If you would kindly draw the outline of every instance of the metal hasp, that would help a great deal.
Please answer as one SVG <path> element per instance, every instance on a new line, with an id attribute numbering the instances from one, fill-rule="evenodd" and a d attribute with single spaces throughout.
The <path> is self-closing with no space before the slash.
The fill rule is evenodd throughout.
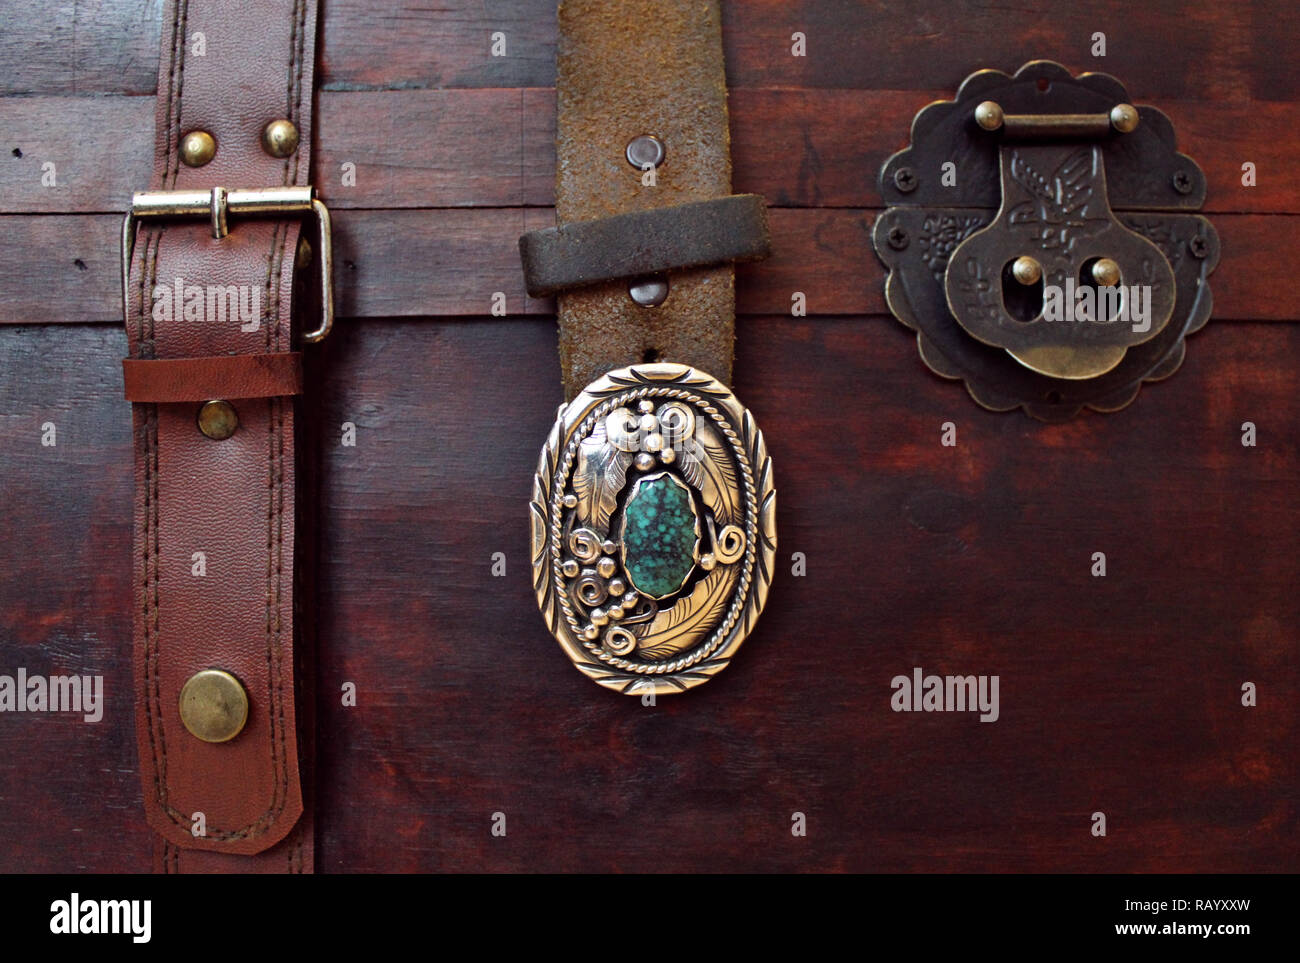
<path id="1" fill-rule="evenodd" d="M 1208 278 L 1219 258 L 1218 236 L 1206 218 L 1195 213 L 1205 201 L 1205 176 L 1192 160 L 1176 151 L 1173 125 L 1153 106 L 1133 107 L 1124 86 L 1108 75 L 1089 73 L 1074 77 L 1058 63 L 1035 60 L 1011 76 L 993 69 L 976 72 L 963 81 L 955 100 L 932 103 L 915 115 L 909 147 L 887 159 L 878 181 L 887 208 L 873 226 L 874 248 L 888 270 L 885 298 L 894 316 L 916 332 L 921 357 L 936 374 L 963 381 L 972 397 L 985 408 L 1000 411 L 1018 408 L 1043 421 L 1067 420 L 1085 407 L 1108 413 L 1132 403 L 1144 382 L 1166 378 L 1181 366 L 1186 336 L 1203 326 L 1213 310 Z"/>

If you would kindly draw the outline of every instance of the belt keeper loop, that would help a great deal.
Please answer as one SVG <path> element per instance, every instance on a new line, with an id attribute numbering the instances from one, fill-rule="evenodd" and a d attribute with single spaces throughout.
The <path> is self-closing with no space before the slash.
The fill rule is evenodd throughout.
<path id="1" fill-rule="evenodd" d="M 743 194 L 613 215 L 595 220 L 572 222 L 523 235 L 519 241 L 527 293 L 532 297 L 543 297 L 569 289 L 619 279 L 658 274 L 673 270 L 732 262 L 761 260 L 769 255 L 771 245 L 766 206 L 761 195 Z"/>
<path id="2" fill-rule="evenodd" d="M 135 403 L 166 403 L 197 402 L 212 399 L 269 398 L 301 394 L 303 389 L 302 352 L 235 355 L 166 359 L 123 359 L 124 393 L 126 400 Z"/>

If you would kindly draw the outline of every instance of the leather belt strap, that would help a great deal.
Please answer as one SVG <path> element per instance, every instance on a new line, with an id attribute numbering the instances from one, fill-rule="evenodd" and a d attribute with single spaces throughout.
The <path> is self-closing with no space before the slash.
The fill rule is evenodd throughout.
<path id="1" fill-rule="evenodd" d="M 127 396 L 133 403 L 136 493 L 134 538 L 136 722 L 144 803 L 149 824 L 157 834 L 156 865 L 160 871 L 305 872 L 313 867 L 309 810 L 311 735 L 306 650 L 295 648 L 295 394 L 301 390 L 301 357 L 293 351 L 292 292 L 302 218 L 284 214 L 236 219 L 219 239 L 215 191 L 212 220 L 140 220 L 130 260 L 125 303 L 130 358 L 124 365 Z M 164 14 L 156 117 L 155 190 L 211 191 L 307 185 L 309 174 L 316 4 L 307 0 L 168 0 Z M 196 674 L 212 668 L 233 676 L 247 697 L 246 720 L 233 738 L 219 743 L 198 738 L 181 709 L 181 690 Z M 237 427 L 220 440 L 199 430 L 197 401 L 233 398 Z M 219 298 L 233 289 L 256 310 L 212 317 L 204 310 L 215 287 Z M 276 119 L 292 122 L 299 138 L 296 149 L 263 145 L 263 130 Z M 201 166 L 186 166 L 181 154 L 194 161 L 192 132 L 210 134 L 216 152 Z M 199 692 L 199 708 L 225 712 L 230 704 Z"/>
<path id="2" fill-rule="evenodd" d="M 724 63 L 718 3 L 673 0 L 564 0 L 559 8 L 556 214 L 560 239 L 579 223 L 663 208 L 678 208 L 679 218 L 693 202 L 716 201 L 732 193 Z M 669 275 L 669 297 L 656 307 L 643 307 L 630 297 L 627 280 L 607 280 L 557 295 L 561 363 L 568 400 L 606 371 L 631 363 L 659 360 L 689 364 L 730 382 L 734 335 L 734 267 L 729 263 L 684 268 Z M 711 244 L 709 260 L 762 257 L 766 252 L 766 220 L 760 225 L 752 213 L 752 202 L 732 202 L 735 210 L 749 210 L 749 228 L 723 225 L 723 233 L 740 230 L 731 244 Z M 624 231 L 622 244 L 644 243 L 658 258 L 639 259 L 633 248 L 606 257 L 651 270 L 699 262 L 687 253 L 674 264 L 662 229 L 639 238 Z M 654 172 L 653 183 L 627 161 L 627 146 L 636 137 L 649 134 L 664 144 L 664 158 Z M 680 243 L 692 230 L 684 221 L 674 233 Z M 632 220 L 632 226 L 655 226 L 654 220 Z"/>

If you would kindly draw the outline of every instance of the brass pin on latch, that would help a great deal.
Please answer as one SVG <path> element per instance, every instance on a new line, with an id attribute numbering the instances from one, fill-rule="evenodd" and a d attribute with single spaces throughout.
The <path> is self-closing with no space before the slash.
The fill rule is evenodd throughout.
<path id="1" fill-rule="evenodd" d="M 985 100 L 975 108 L 974 117 L 979 127 L 989 132 L 1001 130 L 1008 138 L 1019 139 L 1078 138 L 1099 138 L 1114 132 L 1130 133 L 1137 128 L 1140 119 L 1137 109 L 1129 103 L 1117 103 L 1108 113 L 1086 114 L 1071 113 L 1059 114 L 1005 114 L 997 101 Z"/>
<path id="2" fill-rule="evenodd" d="M 228 215 L 259 216 L 300 213 L 314 213 L 320 252 L 321 317 L 318 329 L 303 334 L 303 340 L 312 343 L 322 341 L 331 330 L 334 317 L 332 285 L 332 227 L 330 214 L 324 203 L 315 198 L 313 188 L 308 185 L 251 189 L 231 189 L 216 187 L 209 190 L 145 191 L 133 193 L 132 208 L 124 218 L 122 233 L 122 287 L 124 316 L 128 308 L 130 263 L 134 242 L 136 221 L 143 218 L 208 217 L 211 221 L 213 237 L 219 239 L 228 236 Z"/>

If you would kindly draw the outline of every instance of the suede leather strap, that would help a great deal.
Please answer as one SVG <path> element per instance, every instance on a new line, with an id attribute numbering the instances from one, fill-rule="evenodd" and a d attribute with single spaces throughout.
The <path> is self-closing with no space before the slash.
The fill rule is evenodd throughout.
<path id="1" fill-rule="evenodd" d="M 129 269 L 126 322 L 130 357 L 124 369 L 133 411 L 136 491 L 134 517 L 136 724 L 145 812 L 156 835 L 155 866 L 160 871 L 310 872 L 313 864 L 310 814 L 311 704 L 305 648 L 296 650 L 295 398 L 301 387 L 300 359 L 293 352 L 292 294 L 300 218 L 233 218 L 228 236 L 215 240 L 207 220 L 148 220 L 138 228 Z M 309 0 L 168 0 L 164 11 L 156 119 L 154 190 L 198 190 L 306 185 L 309 177 L 316 8 Z M 195 672 L 221 668 L 238 678 L 249 696 L 248 722 L 228 743 L 202 742 L 185 728 L 179 714 L 179 690 Z M 192 299 L 198 309 L 169 310 L 178 278 L 187 291 L 236 285 L 258 306 L 255 319 L 203 317 L 201 298 Z M 198 400 L 237 398 L 238 428 L 224 441 L 205 437 L 195 424 Z M 273 158 L 260 143 L 266 123 L 285 118 L 297 125 L 300 146 L 288 158 Z M 218 145 L 210 163 L 193 169 L 182 164 L 178 148 L 186 132 L 207 130 Z"/>
<path id="2" fill-rule="evenodd" d="M 718 3 L 681 0 L 564 0 L 559 8 L 556 216 L 559 225 L 721 198 L 731 194 L 731 171 L 724 63 Z M 606 281 L 558 294 L 559 345 L 566 397 L 570 399 L 607 370 L 632 363 L 661 360 L 693 365 L 729 383 L 734 343 L 734 268 L 727 264 L 687 268 L 669 273 L 669 297 L 657 307 L 642 307 L 629 297 L 627 280 Z M 664 160 L 654 172 L 654 186 L 625 159 L 627 143 L 642 134 L 655 135 L 665 146 Z"/>
<path id="3" fill-rule="evenodd" d="M 766 206 L 761 196 L 750 194 L 622 213 L 592 221 L 578 221 L 524 235 L 519 243 L 528 295 L 540 297 L 603 281 L 635 278 L 687 268 L 766 258 L 770 245 Z"/>

